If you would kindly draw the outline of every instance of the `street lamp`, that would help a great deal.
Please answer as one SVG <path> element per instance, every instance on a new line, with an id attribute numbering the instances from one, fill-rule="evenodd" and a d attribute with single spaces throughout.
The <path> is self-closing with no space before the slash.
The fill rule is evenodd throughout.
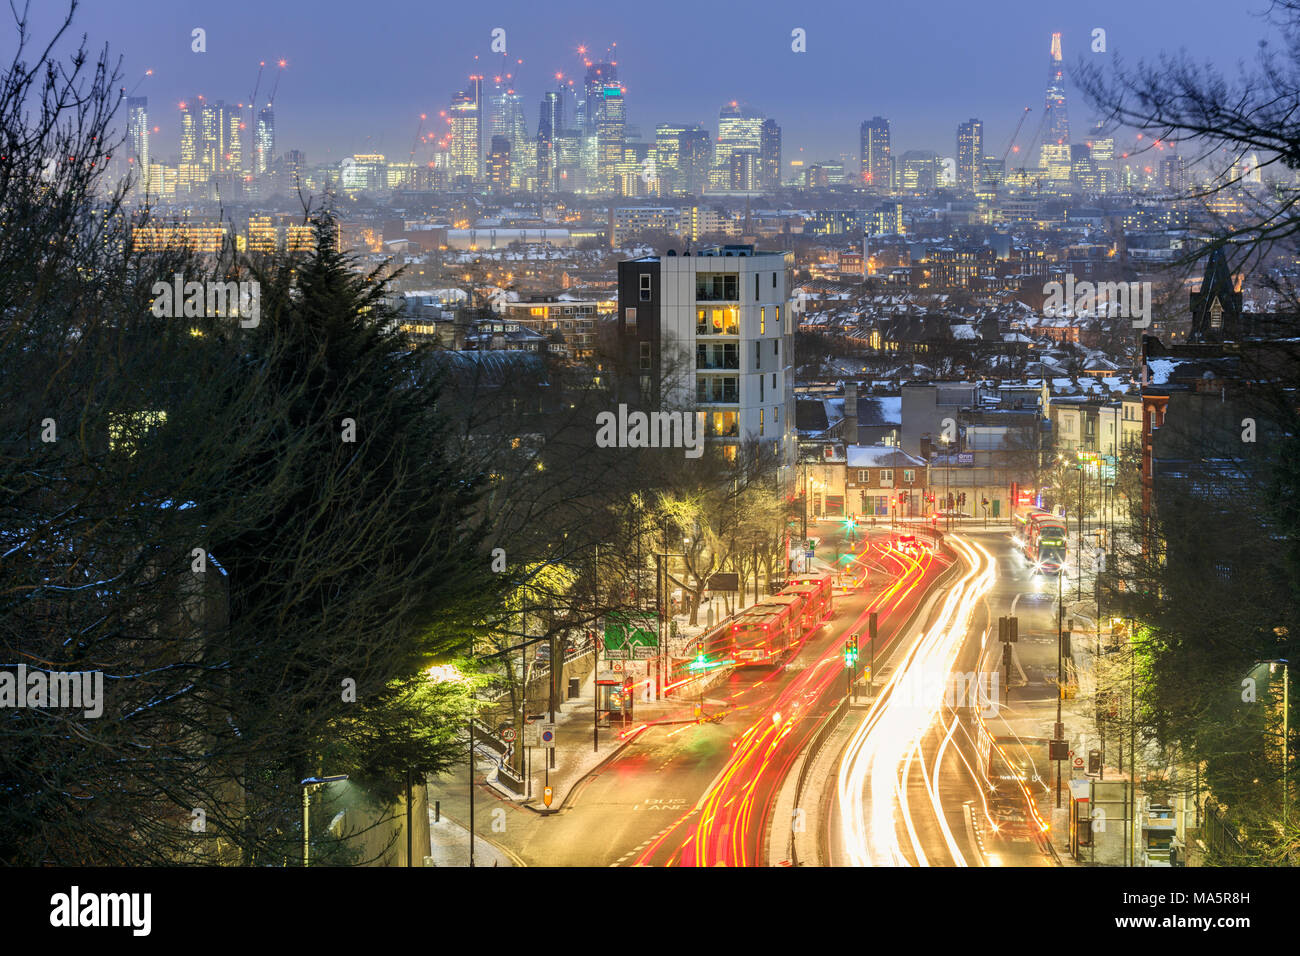
<path id="1" fill-rule="evenodd" d="M 334 782 L 345 781 L 349 778 L 347 774 L 322 777 L 310 777 L 299 781 L 303 794 L 303 867 L 309 866 L 309 818 L 310 796 L 313 789 Z"/>

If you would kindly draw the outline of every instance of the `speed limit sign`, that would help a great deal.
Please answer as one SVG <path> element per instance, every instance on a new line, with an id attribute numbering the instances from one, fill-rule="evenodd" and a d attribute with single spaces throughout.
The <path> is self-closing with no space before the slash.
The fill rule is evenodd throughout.
<path id="1" fill-rule="evenodd" d="M 515 739 L 516 733 L 513 727 L 504 728 L 501 733 L 502 740 L 508 743 L 513 742 Z"/>

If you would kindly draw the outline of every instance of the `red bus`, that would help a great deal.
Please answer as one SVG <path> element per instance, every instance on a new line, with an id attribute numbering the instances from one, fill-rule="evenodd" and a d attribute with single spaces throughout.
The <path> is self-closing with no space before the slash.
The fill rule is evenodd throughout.
<path id="1" fill-rule="evenodd" d="M 779 595 L 799 596 L 803 600 L 801 632 L 804 637 L 828 620 L 833 612 L 833 582 L 831 577 L 803 577 L 790 579 Z"/>
<path id="2" fill-rule="evenodd" d="M 799 608 L 792 603 L 769 604 L 765 602 L 754 606 L 746 611 L 733 623 L 731 628 L 732 656 L 737 666 L 764 666 L 776 664 L 792 645 L 792 633 L 798 628 Z"/>
<path id="3" fill-rule="evenodd" d="M 1039 510 L 1018 511 L 1015 515 L 1018 542 L 1027 560 L 1033 567 L 1035 573 L 1059 573 L 1066 562 L 1067 542 L 1067 530 L 1064 518 Z"/>

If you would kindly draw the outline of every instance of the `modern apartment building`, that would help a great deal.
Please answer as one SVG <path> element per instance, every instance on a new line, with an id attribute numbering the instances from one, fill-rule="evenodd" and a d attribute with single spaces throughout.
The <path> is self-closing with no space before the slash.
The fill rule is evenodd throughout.
<path id="1" fill-rule="evenodd" d="M 678 255 L 675 251 L 619 263 L 618 332 L 624 371 L 636 394 L 628 400 L 648 409 L 704 411 L 706 441 L 723 446 L 726 457 L 733 458 L 744 441 L 771 442 L 770 449 L 780 460 L 784 480 L 793 481 L 797 450 L 794 425 L 793 354 L 794 328 L 790 297 L 793 281 L 793 253 L 758 251 L 751 245 L 729 245 Z"/>

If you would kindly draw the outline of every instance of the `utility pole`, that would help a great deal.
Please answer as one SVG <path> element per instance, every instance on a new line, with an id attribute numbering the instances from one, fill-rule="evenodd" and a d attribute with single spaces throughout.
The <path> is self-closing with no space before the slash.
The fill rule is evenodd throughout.
<path id="1" fill-rule="evenodd" d="M 869 618 L 870 664 L 868 688 L 869 697 L 874 697 L 874 650 L 877 634 L 877 611 L 871 611 Z"/>
<path id="2" fill-rule="evenodd" d="M 1076 588 L 1077 592 L 1076 599 L 1081 601 L 1081 586 L 1083 551 L 1083 533 L 1082 529 L 1083 513 L 1083 465 L 1079 462 L 1079 509 L 1077 522 L 1078 530 L 1078 538 Z"/>
<path id="3" fill-rule="evenodd" d="M 1055 732 L 1055 740 L 1064 740 L 1062 716 L 1062 701 L 1064 688 L 1062 675 L 1063 643 L 1062 623 L 1063 619 L 1063 605 L 1060 580 L 1060 572 L 1058 572 L 1058 642 L 1057 681 L 1057 702 Z M 1061 761 L 1058 756 L 1056 763 L 1056 782 L 1055 805 L 1058 810 L 1061 806 L 1062 774 Z"/>

